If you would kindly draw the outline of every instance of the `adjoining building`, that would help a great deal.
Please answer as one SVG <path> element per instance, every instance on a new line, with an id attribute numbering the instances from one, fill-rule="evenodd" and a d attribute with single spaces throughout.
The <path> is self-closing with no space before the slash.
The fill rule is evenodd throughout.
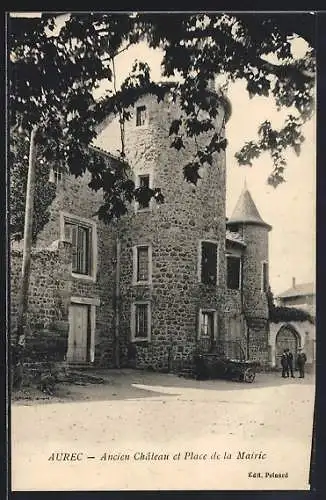
<path id="1" fill-rule="evenodd" d="M 299 346 L 303 348 L 307 356 L 307 360 L 308 366 L 314 366 L 316 358 L 316 341 L 315 318 L 315 288 L 313 283 L 297 284 L 295 278 L 292 278 L 292 287 L 278 295 L 275 299 L 276 305 L 270 315 L 270 331 L 269 340 L 271 351 L 271 361 L 273 366 L 279 366 L 282 352 L 285 348 L 289 348 L 296 358 Z"/>
<path id="2" fill-rule="evenodd" d="M 315 309 L 316 299 L 315 286 L 313 282 L 297 284 L 294 276 L 292 279 L 292 286 L 285 291 L 279 294 L 276 298 L 277 304 L 280 306 L 292 307 L 296 307 L 306 311 L 310 313 L 315 318 Z"/>

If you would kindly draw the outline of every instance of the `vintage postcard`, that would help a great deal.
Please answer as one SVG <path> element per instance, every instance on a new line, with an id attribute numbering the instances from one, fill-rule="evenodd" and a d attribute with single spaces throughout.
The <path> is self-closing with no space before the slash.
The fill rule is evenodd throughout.
<path id="1" fill-rule="evenodd" d="M 8 78 L 8 158 L 10 214 L 11 470 L 12 491 L 77 490 L 309 490 L 315 386 L 315 186 L 316 162 L 315 97 L 315 17 L 313 13 L 212 13 L 12 12 L 7 14 Z"/>

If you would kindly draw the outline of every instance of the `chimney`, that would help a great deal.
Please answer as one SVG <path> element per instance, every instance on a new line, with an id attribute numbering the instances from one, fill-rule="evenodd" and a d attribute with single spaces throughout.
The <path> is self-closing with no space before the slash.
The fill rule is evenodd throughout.
<path id="1" fill-rule="evenodd" d="M 292 277 L 292 288 L 295 288 L 296 284 L 296 282 L 295 277 Z"/>

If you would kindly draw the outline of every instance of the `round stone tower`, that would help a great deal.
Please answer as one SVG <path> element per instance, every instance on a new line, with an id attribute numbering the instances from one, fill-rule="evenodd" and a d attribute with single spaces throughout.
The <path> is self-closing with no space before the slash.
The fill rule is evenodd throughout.
<path id="1" fill-rule="evenodd" d="M 249 191 L 245 185 L 231 217 L 227 222 L 228 229 L 240 233 L 246 244 L 246 248 L 243 254 L 242 261 L 242 293 L 243 307 L 247 328 L 247 336 L 248 354 L 250 358 L 258 359 L 264 363 L 268 361 L 268 321 L 269 313 L 268 308 L 267 293 L 269 284 L 268 269 L 268 233 L 272 229 L 270 225 L 263 221 Z"/>
<path id="2" fill-rule="evenodd" d="M 135 204 L 119 222 L 120 258 L 120 305 L 119 330 L 120 352 L 125 354 L 125 362 L 134 362 L 135 366 L 157 369 L 169 369 L 176 359 L 189 357 L 199 342 L 208 350 L 223 333 L 222 311 L 225 285 L 225 152 L 215 153 L 213 163 L 200 169 L 201 178 L 196 187 L 185 181 L 183 167 L 192 160 L 196 149 L 195 139 L 185 139 L 185 147 L 178 151 L 171 146 L 170 126 L 172 121 L 179 118 L 181 111 L 178 103 L 173 102 L 167 85 L 164 99 L 159 102 L 154 94 L 144 93 L 135 104 L 132 110 L 132 118 L 125 124 L 125 152 L 137 186 L 147 186 L 161 189 L 165 199 L 163 205 L 155 202 Z M 225 123 L 230 113 L 230 104 L 223 97 L 214 129 L 223 133 Z M 209 139 L 208 135 L 197 138 L 197 144 Z"/>

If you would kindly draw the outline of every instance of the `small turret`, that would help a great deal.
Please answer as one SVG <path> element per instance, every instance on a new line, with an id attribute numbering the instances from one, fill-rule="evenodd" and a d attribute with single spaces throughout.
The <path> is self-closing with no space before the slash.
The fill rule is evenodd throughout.
<path id="1" fill-rule="evenodd" d="M 231 230 L 233 225 L 240 224 L 250 224 L 264 227 L 269 230 L 273 229 L 270 225 L 263 221 L 254 202 L 245 182 L 243 190 L 239 198 L 231 217 L 227 222 L 227 224 Z"/>
<path id="2" fill-rule="evenodd" d="M 231 217 L 227 222 L 227 228 L 231 231 L 236 231 L 241 234 L 246 246 L 243 256 L 242 293 L 243 307 L 248 329 L 249 347 L 248 352 L 250 357 L 259 359 L 264 362 L 267 354 L 268 334 L 268 319 L 269 315 L 268 302 L 268 289 L 269 285 L 268 268 L 268 234 L 272 227 L 263 220 L 259 212 L 245 183 L 243 190 L 237 202 Z"/>

